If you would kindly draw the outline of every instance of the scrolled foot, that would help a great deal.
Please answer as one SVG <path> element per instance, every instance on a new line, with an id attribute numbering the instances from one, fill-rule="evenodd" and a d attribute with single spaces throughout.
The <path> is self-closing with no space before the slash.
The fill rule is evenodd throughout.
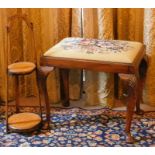
<path id="1" fill-rule="evenodd" d="M 10 133 L 8 129 L 7 128 L 5 133 L 8 134 Z"/>
<path id="2" fill-rule="evenodd" d="M 130 134 L 132 133 L 127 133 L 126 136 L 126 142 L 128 143 L 132 143 L 130 144 L 134 143 L 135 140 L 134 139 L 132 135 Z"/>
<path id="3" fill-rule="evenodd" d="M 145 112 L 141 109 L 136 109 L 135 113 L 138 115 L 143 115 L 144 113 Z"/>
<path id="4" fill-rule="evenodd" d="M 62 101 L 63 106 L 65 107 L 69 107 L 70 106 L 70 102 L 68 100 L 66 101 Z"/>
<path id="5" fill-rule="evenodd" d="M 50 126 L 48 121 L 44 121 L 42 126 L 42 130 L 50 130 Z"/>

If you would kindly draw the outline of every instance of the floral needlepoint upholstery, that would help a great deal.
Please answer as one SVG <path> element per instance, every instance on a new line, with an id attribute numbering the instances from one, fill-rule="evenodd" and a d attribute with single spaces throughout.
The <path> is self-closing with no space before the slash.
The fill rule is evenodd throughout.
<path id="1" fill-rule="evenodd" d="M 144 50 L 143 49 L 143 44 L 139 42 L 128 41 L 118 40 L 105 40 L 95 39 L 77 38 L 65 38 L 53 47 L 48 50 L 44 55 L 44 56 L 48 56 L 64 58 L 79 59 L 91 60 L 98 61 L 102 61 L 118 63 L 125 63 L 130 64 L 137 60 L 136 59 L 136 58 L 143 54 Z"/>

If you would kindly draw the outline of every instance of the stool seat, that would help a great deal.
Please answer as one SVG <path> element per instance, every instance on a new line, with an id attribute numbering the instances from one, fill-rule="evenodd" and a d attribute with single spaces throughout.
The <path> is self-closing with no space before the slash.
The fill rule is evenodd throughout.
<path id="1" fill-rule="evenodd" d="M 11 74 L 27 74 L 32 72 L 36 67 L 36 65 L 34 63 L 30 62 L 15 62 L 17 63 L 10 64 L 8 67 L 8 72 Z"/>
<path id="2" fill-rule="evenodd" d="M 20 113 L 11 115 L 8 119 L 8 125 L 11 130 L 14 130 L 18 132 L 29 131 L 29 130 L 31 131 L 37 127 L 39 127 L 37 126 L 41 123 L 41 119 L 39 115 L 38 114 L 25 112 L 26 113 Z"/>
<path id="3" fill-rule="evenodd" d="M 115 40 L 105 40 L 95 39 L 81 38 L 77 38 L 69 37 L 71 38 L 66 38 L 64 39 L 44 53 L 44 56 L 47 56 L 55 58 L 62 58 L 79 60 L 104 61 L 104 62 L 117 63 L 131 64 L 135 62 L 137 58 L 142 56 L 143 54 L 144 56 L 144 49 L 143 51 L 144 46 L 142 43 L 133 41 Z"/>

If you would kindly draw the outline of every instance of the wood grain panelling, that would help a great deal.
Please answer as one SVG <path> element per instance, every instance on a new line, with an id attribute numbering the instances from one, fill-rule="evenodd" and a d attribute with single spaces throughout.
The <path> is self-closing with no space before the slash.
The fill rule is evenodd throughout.
<path id="1" fill-rule="evenodd" d="M 9 58 L 9 63 L 16 60 L 20 60 L 35 61 L 34 52 L 33 48 L 30 43 L 31 38 L 28 37 L 27 29 L 25 25 L 21 24 L 20 22 L 16 22 L 12 26 L 13 32 L 10 37 L 13 42 L 11 42 L 11 49 L 8 56 L 3 54 L 7 53 L 5 47 L 7 42 L 4 40 L 6 37 L 5 27 L 7 22 L 6 21 L 7 17 L 13 15 L 17 13 L 26 13 L 31 21 L 32 21 L 34 25 L 35 41 L 37 56 L 37 61 L 39 65 L 40 54 L 41 55 L 49 48 L 57 42 L 63 38 L 69 36 L 70 32 L 69 33 L 70 27 L 70 9 L 0 9 L 1 22 L 0 23 L 1 27 L 0 32 L 2 37 L 0 41 L 1 45 L 1 56 L 0 60 L 1 66 L 0 76 L 1 80 L 0 85 L 1 83 L 1 92 L 0 96 L 3 101 L 5 97 L 5 88 L 6 68 L 6 64 L 4 67 L 5 60 L 3 59 Z M 49 92 L 51 102 L 57 102 L 59 99 L 59 93 L 58 70 L 50 75 L 48 82 Z M 22 77 L 20 81 L 21 87 L 21 93 L 27 95 L 25 96 L 30 96 L 35 94 L 36 90 L 35 86 L 35 76 L 31 75 L 23 78 Z M 14 83 L 12 78 L 10 78 L 9 83 L 9 93 L 10 99 L 13 99 L 14 93 L 13 94 Z"/>
<path id="2" fill-rule="evenodd" d="M 28 18 L 34 23 L 35 45 L 36 45 L 36 51 L 37 51 L 37 61 L 39 66 L 39 60 L 41 55 L 42 55 L 46 50 L 62 39 L 71 36 L 71 32 L 74 34 L 74 33 L 76 33 L 76 36 L 78 36 L 79 29 L 78 32 L 74 32 L 71 27 L 72 27 L 72 9 L 57 9 L 57 8 L 54 8 L 54 9 L 0 9 L 1 20 L 0 24 L 2 29 L 0 31 L 1 36 L 4 36 L 0 38 L 0 44 L 3 45 L 0 47 L 1 48 L 1 53 L 0 56 L 1 56 L 0 61 L 1 64 L 0 79 L 2 81 L 0 82 L 1 88 L 2 88 L 0 92 L 1 93 L 0 95 L 2 100 L 5 100 L 5 86 L 4 83 L 5 83 L 5 78 L 6 78 L 6 65 L 4 65 L 4 63 L 7 57 L 9 58 L 9 63 L 13 62 L 14 60 L 19 60 L 22 61 L 22 60 L 25 60 L 25 61 L 35 61 L 36 59 L 35 58 L 33 47 L 30 45 L 31 38 L 28 37 L 28 31 L 26 25 L 23 24 L 22 25 L 20 21 L 16 22 L 12 25 L 12 29 L 14 29 L 13 33 L 11 34 L 11 40 L 13 40 L 13 42 L 11 42 L 11 50 L 8 56 L 4 55 L 6 50 L 5 47 L 6 46 L 6 41 L 5 42 L 6 35 L 5 28 L 7 22 L 6 22 L 6 20 L 8 16 L 14 15 L 15 13 L 22 14 L 23 13 L 27 14 Z M 58 70 L 55 71 L 55 72 L 51 73 L 51 75 L 49 76 L 47 84 L 48 84 L 49 99 L 50 98 L 51 103 L 59 102 L 59 73 L 58 73 Z M 31 96 L 36 94 L 35 74 L 24 77 L 21 77 L 21 79 L 20 79 L 20 90 L 22 95 Z M 75 96 L 80 96 L 78 94 L 80 89 L 78 89 L 78 92 L 76 93 L 76 91 L 74 89 L 72 89 L 72 85 L 75 85 L 80 88 L 79 84 L 76 84 L 79 83 L 79 76 L 71 75 L 71 77 L 73 76 L 75 80 L 71 83 L 71 98 L 75 98 Z M 13 89 L 14 88 L 14 81 L 13 78 L 10 78 L 9 85 L 9 97 L 10 97 L 10 99 L 13 99 L 14 96 Z M 73 21 L 78 21 L 79 20 L 79 13 L 78 10 L 80 11 L 79 9 L 76 10 L 75 8 L 73 12 L 77 12 L 74 14 L 74 18 L 77 18 L 77 19 L 75 19 Z M 80 22 L 73 24 L 74 25 L 74 28 L 76 27 L 76 30 L 77 30 L 77 27 L 80 29 L 81 29 L 81 23 Z M 74 93 L 72 93 L 72 90 L 74 90 Z M 79 36 L 81 36 L 81 34 L 79 33 Z M 78 27 L 77 24 L 80 24 Z"/>
<path id="3" fill-rule="evenodd" d="M 22 13 L 27 15 L 32 23 L 33 23 L 34 30 L 35 44 L 34 42 L 35 46 L 34 48 L 32 41 L 33 43 L 33 38 L 30 38 L 29 32 L 27 27 L 26 24 L 24 24 L 22 25 L 23 43 L 23 56 L 25 61 L 38 62 L 37 55 L 40 55 L 40 49 L 38 47 L 38 39 L 42 36 L 37 36 L 37 34 L 40 34 L 40 31 L 37 32 L 38 28 L 37 30 L 38 26 L 36 25 L 40 25 L 38 18 L 40 19 L 40 10 L 38 9 L 22 9 Z M 34 71 L 31 75 L 25 76 L 24 77 L 24 81 L 22 87 L 24 88 L 24 92 L 25 96 L 31 96 L 35 94 L 36 94 L 36 84 L 35 75 Z"/>
<path id="4" fill-rule="evenodd" d="M 56 43 L 57 43 L 59 39 L 58 38 L 58 21 L 57 23 L 58 10 L 56 9 L 42 9 L 41 12 L 41 38 L 42 52 L 44 52 Z M 59 101 L 59 79 L 58 72 L 56 69 L 56 71 L 50 74 L 47 81 L 48 86 L 48 90 L 50 101 L 54 102 Z"/>
<path id="5" fill-rule="evenodd" d="M 7 14 L 6 13 L 6 9 L 0 9 L 0 97 L 1 101 L 3 99 L 4 101 L 5 95 L 4 91 L 5 89 L 5 85 L 6 77 L 6 73 L 5 75 L 6 71 L 5 69 L 6 67 L 6 60 L 5 62 L 6 52 L 5 41 L 6 37 L 5 36 L 6 32 L 5 30 L 6 18 Z"/>
<path id="6" fill-rule="evenodd" d="M 2 37 L 1 35 L 2 42 L 1 47 L 2 45 L 1 55 L 0 59 L 2 68 L 0 75 L 1 75 L 1 82 L 2 86 L 1 93 L 1 97 L 4 101 L 5 97 L 5 91 L 6 71 L 6 64 L 8 58 L 8 64 L 9 64 L 17 60 L 20 60 L 22 57 L 21 53 L 22 49 L 21 39 L 19 36 L 21 33 L 21 28 L 20 23 L 21 22 L 17 21 L 13 24 L 14 23 L 10 23 L 12 27 L 11 33 L 10 35 L 10 39 L 12 40 L 10 43 L 10 47 L 7 56 L 6 43 L 7 42 L 6 38 L 7 32 L 6 34 L 7 17 L 9 17 L 11 15 L 18 13 L 20 13 L 20 9 L 0 9 L 1 18 L 2 22 L 0 23 L 1 25 Z M 10 99 L 13 99 L 14 97 L 14 90 L 13 92 L 14 84 L 14 79 L 11 77 L 9 77 L 9 86 L 10 88 L 8 92 L 9 92 Z"/>

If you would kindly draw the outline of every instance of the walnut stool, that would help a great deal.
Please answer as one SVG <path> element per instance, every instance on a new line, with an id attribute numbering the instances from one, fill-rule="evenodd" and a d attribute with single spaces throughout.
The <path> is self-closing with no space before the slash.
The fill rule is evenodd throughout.
<path id="1" fill-rule="evenodd" d="M 143 113 L 140 107 L 140 102 L 142 98 L 142 93 L 143 87 L 145 80 L 147 68 L 147 60 L 145 55 L 144 46 L 142 43 L 138 42 L 117 40 L 101 40 L 97 39 L 77 38 L 65 38 L 57 44 L 48 50 L 41 58 L 41 66 L 52 66 L 60 69 L 60 80 L 61 98 L 64 106 L 69 106 L 69 69 L 81 69 L 107 72 L 114 73 L 115 77 L 115 83 L 119 76 L 122 79 L 124 88 L 128 88 L 126 94 L 127 92 L 126 99 L 127 103 L 126 124 L 125 130 L 126 134 L 126 138 L 127 142 L 133 142 L 133 138 L 130 131 L 132 118 L 134 111 L 136 105 L 136 111 L 139 115 Z M 115 97 L 118 97 L 118 83 L 114 84 Z M 49 106 L 47 91 L 45 91 L 46 99 L 46 106 L 50 107 Z M 50 111 L 47 107 L 47 113 L 49 118 Z"/>

